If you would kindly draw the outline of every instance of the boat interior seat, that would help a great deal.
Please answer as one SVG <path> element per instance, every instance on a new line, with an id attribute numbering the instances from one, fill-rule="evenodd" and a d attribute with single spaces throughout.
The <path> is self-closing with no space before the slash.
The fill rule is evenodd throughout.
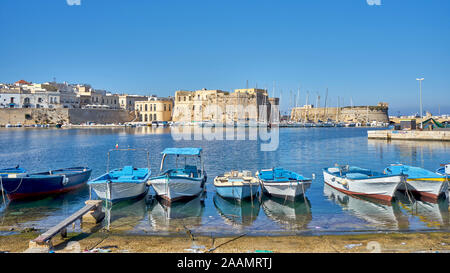
<path id="1" fill-rule="evenodd" d="M 185 171 L 189 176 L 190 177 L 198 177 L 198 170 L 196 166 L 190 165 L 185 165 Z"/>
<path id="2" fill-rule="evenodd" d="M 129 176 L 133 174 L 133 172 L 134 168 L 131 166 L 126 166 L 122 168 L 122 175 Z"/>
<path id="3" fill-rule="evenodd" d="M 328 172 L 333 173 L 339 173 L 340 171 L 340 169 L 336 167 L 331 167 L 333 168 L 328 168 Z"/>
<path id="4" fill-rule="evenodd" d="M 352 179 L 364 179 L 369 178 L 369 175 L 361 173 L 347 173 L 346 176 L 347 178 Z"/>
<path id="5" fill-rule="evenodd" d="M 130 175 L 126 175 L 128 176 L 123 176 L 117 177 L 116 181 L 125 181 L 136 180 L 137 178 L 136 176 Z"/>

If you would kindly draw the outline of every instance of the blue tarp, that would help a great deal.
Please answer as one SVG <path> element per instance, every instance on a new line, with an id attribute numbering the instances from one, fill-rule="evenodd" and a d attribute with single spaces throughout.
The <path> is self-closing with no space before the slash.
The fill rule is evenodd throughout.
<path id="1" fill-rule="evenodd" d="M 406 165 L 394 165 L 386 168 L 385 171 L 388 174 L 399 174 L 403 173 L 408 175 L 408 178 L 412 179 L 425 178 L 442 178 L 442 176 L 428 170 L 418 167 L 414 167 Z"/>
<path id="2" fill-rule="evenodd" d="M 162 153 L 162 154 L 173 155 L 192 155 L 192 156 L 201 154 L 202 148 L 166 148 Z"/>

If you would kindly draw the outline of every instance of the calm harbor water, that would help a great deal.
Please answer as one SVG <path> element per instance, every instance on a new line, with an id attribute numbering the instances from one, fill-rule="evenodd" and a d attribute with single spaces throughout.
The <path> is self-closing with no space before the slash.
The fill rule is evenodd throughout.
<path id="1" fill-rule="evenodd" d="M 310 234 L 352 232 L 446 230 L 450 227 L 448 201 L 444 200 L 434 203 L 419 201 L 412 204 L 405 195 L 398 194 L 392 204 L 360 199 L 338 192 L 324 184 L 321 169 L 336 163 L 355 165 L 380 171 L 392 163 L 402 163 L 436 170 L 440 164 L 449 162 L 450 143 L 441 142 L 391 141 L 368 140 L 366 128 L 280 128 L 279 133 L 279 145 L 277 151 L 260 152 L 260 140 L 216 140 L 208 141 L 184 140 L 176 141 L 172 138 L 170 128 L 135 128 L 46 129 L 18 128 L 0 129 L 0 167 L 19 165 L 31 172 L 74 166 L 90 166 L 93 170 L 91 179 L 106 172 L 108 150 L 114 148 L 117 143 L 120 147 L 145 148 L 149 150 L 152 174 L 158 173 L 162 150 L 167 147 L 202 147 L 208 179 L 204 196 L 186 202 L 174 203 L 170 207 L 152 197 L 152 189 L 146 198 L 118 203 L 106 209 L 108 217 L 103 221 L 110 229 L 142 234 L 162 234 L 185 233 L 187 228 L 197 234 L 215 234 L 230 235 L 246 233 L 250 235 L 269 234 Z M 314 173 L 316 177 L 306 195 L 306 200 L 288 201 L 264 197 L 240 203 L 223 199 L 216 194 L 213 184 L 214 177 L 232 169 L 256 171 L 263 168 L 271 168 L 276 166 L 284 167 L 309 177 Z M 0 208 L 0 227 L 14 226 L 47 229 L 81 208 L 89 197 L 89 188 L 85 187 L 72 193 L 31 201 L 12 202 Z M 141 152 L 115 153 L 111 158 L 111 167 L 117 167 L 132 163 L 137 166 L 146 166 L 146 154 Z"/>

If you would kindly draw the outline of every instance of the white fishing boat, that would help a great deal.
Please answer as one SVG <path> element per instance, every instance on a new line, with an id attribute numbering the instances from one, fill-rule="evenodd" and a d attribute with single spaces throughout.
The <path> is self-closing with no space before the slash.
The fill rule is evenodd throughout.
<path id="1" fill-rule="evenodd" d="M 357 167 L 347 165 L 345 166 L 332 167 L 323 169 L 323 174 L 325 183 L 338 190 L 348 194 L 359 195 L 382 200 L 391 201 L 395 192 L 401 183 L 405 183 L 407 176 L 402 174 L 394 175 L 388 175 Z"/>
<path id="2" fill-rule="evenodd" d="M 259 182 L 257 178 L 253 175 L 251 171 L 241 171 L 243 172 L 235 171 L 225 172 L 223 176 L 217 176 L 214 180 L 214 185 L 218 194 L 225 198 L 235 199 L 240 200 L 248 198 L 251 198 L 257 194 L 259 189 Z"/>
<path id="3" fill-rule="evenodd" d="M 263 191 L 265 194 L 279 198 L 288 199 L 294 199 L 300 196 L 304 196 L 307 190 L 311 186 L 312 180 L 296 173 L 282 168 L 272 168 L 274 169 L 262 170 L 256 173 L 256 177 L 257 176 L 261 184 Z"/>
<path id="4" fill-rule="evenodd" d="M 196 197 L 204 190 L 204 185 L 206 181 L 206 173 L 204 170 L 204 166 L 201 155 L 202 149 L 200 148 L 167 148 L 162 152 L 163 156 L 161 162 L 160 173 L 158 176 L 150 178 L 149 183 L 153 188 L 158 196 L 169 201 L 174 201 Z M 164 165 L 165 161 L 168 156 L 175 156 L 175 168 L 164 170 Z M 181 163 L 177 160 L 182 156 L 184 159 L 184 163 Z M 184 164 L 180 168 L 178 164 Z M 192 163 L 187 162 L 189 158 Z M 188 165 L 193 163 L 196 165 Z"/>
<path id="5" fill-rule="evenodd" d="M 439 174 L 419 167 L 415 167 L 401 164 L 393 164 L 385 169 L 384 172 L 387 174 L 404 174 L 408 176 L 407 183 L 403 183 L 397 188 L 401 191 L 405 191 L 407 190 L 421 197 L 428 201 L 435 201 L 442 196 L 446 196 L 448 189 L 448 182 L 445 176 Z"/>

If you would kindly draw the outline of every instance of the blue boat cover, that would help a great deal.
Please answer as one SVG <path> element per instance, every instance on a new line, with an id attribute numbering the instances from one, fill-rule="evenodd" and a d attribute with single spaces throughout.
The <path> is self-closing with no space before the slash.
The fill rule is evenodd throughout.
<path id="1" fill-rule="evenodd" d="M 303 176 L 294 172 L 280 168 L 275 168 L 272 170 L 263 170 L 259 172 L 259 175 L 260 179 L 267 181 L 282 182 L 284 182 L 292 180 L 301 180 L 299 181 L 306 180 L 310 180 L 310 179 Z"/>
<path id="2" fill-rule="evenodd" d="M 399 174 L 403 173 L 408 175 L 408 178 L 414 179 L 419 178 L 442 178 L 442 176 L 440 175 L 425 169 L 419 167 L 415 167 L 406 165 L 395 165 L 385 168 L 386 175 L 387 174 Z"/>
<path id="3" fill-rule="evenodd" d="M 166 148 L 162 153 L 162 154 L 173 155 L 190 155 L 194 156 L 196 155 L 200 155 L 202 148 Z"/>

